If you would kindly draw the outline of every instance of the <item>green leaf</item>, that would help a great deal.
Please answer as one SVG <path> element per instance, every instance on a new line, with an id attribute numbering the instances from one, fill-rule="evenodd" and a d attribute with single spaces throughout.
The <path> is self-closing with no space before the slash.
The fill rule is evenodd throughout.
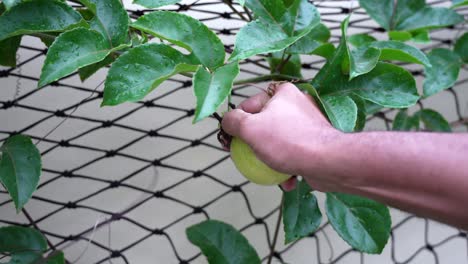
<path id="1" fill-rule="evenodd" d="M 36 190 L 41 172 L 41 157 L 38 150 L 29 137 L 21 135 L 16 135 L 7 139 L 0 148 L 1 153 L 2 153 L 0 161 L 0 181 L 8 191 L 15 204 L 17 211 L 20 211 L 30 198 L 35 190 Z"/>
<path id="2" fill-rule="evenodd" d="M 366 74 L 357 77 L 350 81 L 347 76 L 343 73 L 342 66 L 348 55 L 346 40 L 343 36 L 341 42 L 334 54 L 326 63 L 312 81 L 312 85 L 316 88 L 321 96 L 328 95 L 356 95 L 362 98 L 387 107 L 403 108 L 415 104 L 419 97 L 417 92 L 415 80 L 409 72 L 398 66 L 380 62 L 376 66 L 373 70 Z M 349 21 L 349 17 L 342 24 L 342 30 L 344 37 Z"/>
<path id="3" fill-rule="evenodd" d="M 400 67 L 395 65 L 379 62 L 373 70 L 367 74 L 357 77 L 340 88 L 345 92 L 347 91 L 357 95 L 362 98 L 386 107 L 403 108 L 411 106 L 415 104 L 419 98 L 415 81 L 411 73 Z"/>
<path id="4" fill-rule="evenodd" d="M 390 39 L 396 41 L 407 41 L 411 40 L 413 36 L 412 36 L 411 32 L 405 31 L 389 31 L 388 34 Z"/>
<path id="5" fill-rule="evenodd" d="M 440 132 L 450 132 L 452 131 L 450 125 L 446 119 L 439 113 L 431 109 L 424 109 L 415 113 L 415 117 L 419 118 L 423 123 L 426 129 L 431 131 Z"/>
<path id="6" fill-rule="evenodd" d="M 316 8 L 306 0 L 295 0 L 295 3 L 289 7 L 287 12 L 283 15 L 288 18 L 279 21 L 275 18 L 275 14 L 270 14 L 271 20 L 261 19 L 249 23 L 240 30 L 236 38 L 234 50 L 229 59 L 231 61 L 241 60 L 250 57 L 254 55 L 280 51 L 288 47 L 309 33 L 320 21 L 320 16 Z M 297 14 L 296 19 L 291 20 L 292 14 Z M 290 23 L 294 23 L 292 32 Z"/>
<path id="7" fill-rule="evenodd" d="M 50 32 L 46 34 L 38 33 L 36 33 L 35 36 L 37 36 L 48 49 L 51 46 L 55 40 L 61 33 L 62 32 Z"/>
<path id="8" fill-rule="evenodd" d="M 415 116 L 409 116 L 407 112 L 407 109 L 401 109 L 397 114 L 393 122 L 393 125 L 392 130 L 395 131 L 409 131 L 413 129 L 419 130 L 419 118 Z"/>
<path id="9" fill-rule="evenodd" d="M 32 251 L 39 255 L 47 249 L 47 245 L 46 241 L 44 237 L 40 232 L 35 229 L 17 226 L 9 226 L 5 227 L 0 227 L 0 252 L 3 253 L 16 254 L 25 252 Z"/>
<path id="10" fill-rule="evenodd" d="M 353 35 L 352 35 L 347 38 L 347 42 L 353 46 L 358 48 L 362 46 L 366 46 L 372 42 L 376 41 L 378 40 L 369 35 L 365 34 L 355 34 Z"/>
<path id="11" fill-rule="evenodd" d="M 424 0 L 398 0 L 394 6 L 394 0 L 382 0 L 378 1 L 370 0 L 359 0 L 360 4 L 373 19 L 385 29 L 388 31 L 394 30 L 403 31 L 411 31 L 415 30 L 436 28 L 448 26 L 460 23 L 464 21 L 463 17 L 452 10 L 447 8 L 427 6 Z"/>
<path id="12" fill-rule="evenodd" d="M 386 30 L 391 30 L 391 24 L 394 7 L 394 0 L 377 0 L 379 1 L 371 0 L 359 0 L 360 6 L 366 10 L 367 14 Z"/>
<path id="13" fill-rule="evenodd" d="M 388 34 L 390 39 L 396 41 L 401 41 L 403 42 L 412 40 L 411 41 L 419 43 L 430 43 L 431 40 L 429 35 L 429 31 L 427 30 L 418 30 L 416 31 L 390 31 Z"/>
<path id="14" fill-rule="evenodd" d="M 377 49 L 373 47 L 363 47 L 353 50 L 348 50 L 349 56 L 349 78 L 350 80 L 358 76 L 369 72 L 374 69 L 378 62 L 380 57 L 381 53 L 380 49 Z"/>
<path id="15" fill-rule="evenodd" d="M 451 8 L 455 8 L 463 6 L 468 5 L 468 1 L 466 0 L 452 0 L 452 4 L 453 4 Z"/>
<path id="16" fill-rule="evenodd" d="M 316 197 L 311 193 L 312 191 L 307 183 L 303 180 L 298 182 L 296 188 L 293 190 L 288 192 L 284 192 L 284 198 L 282 206 L 283 208 L 283 221 L 285 236 L 285 245 L 299 239 L 307 236 L 315 231 L 319 227 L 322 220 L 322 215 L 318 206 Z"/>
<path id="17" fill-rule="evenodd" d="M 141 17 L 130 26 L 171 42 L 192 52 L 195 57 L 205 66 L 211 69 L 214 69 L 224 64 L 225 54 L 224 47 L 220 39 L 207 27 L 199 21 L 189 16 L 175 12 L 161 11 L 155 11 Z"/>
<path id="18" fill-rule="evenodd" d="M 100 69 L 106 66 L 107 66 L 115 61 L 115 56 L 112 55 L 114 54 L 109 54 L 105 59 L 99 62 L 83 67 L 78 70 L 81 81 L 84 81 L 94 74 Z"/>
<path id="19" fill-rule="evenodd" d="M 446 8 L 434 7 L 429 7 L 427 6 L 408 17 L 400 22 L 396 25 L 395 29 L 400 30 L 409 30 L 430 29 L 444 27 L 460 23 L 464 21 L 463 17 L 454 11 Z"/>
<path id="20" fill-rule="evenodd" d="M 301 72 L 302 68 L 300 57 L 299 55 L 295 54 L 290 54 L 290 58 L 287 62 L 283 64 L 279 72 L 277 70 L 280 65 L 285 57 L 283 57 L 283 52 L 282 52 L 271 53 L 271 57 L 268 57 L 267 60 L 270 66 L 270 72 L 273 73 L 277 73 L 296 77 L 300 79 L 302 76 Z"/>
<path id="21" fill-rule="evenodd" d="M 362 252 L 377 254 L 381 253 L 389 238 L 391 229 L 391 218 L 387 207 L 374 201 L 360 197 L 351 195 L 336 193 L 327 193 L 326 207 L 328 219 L 333 227 L 342 238 L 350 245 L 354 248 Z"/>
<path id="22" fill-rule="evenodd" d="M 24 0 L 3 0 L 3 3 L 6 9 L 8 10 L 12 8 L 14 6 L 18 4 Z"/>
<path id="23" fill-rule="evenodd" d="M 331 58 L 333 55 L 335 51 L 335 48 L 333 44 L 329 43 L 326 43 L 320 46 L 311 53 L 309 54 L 312 54 L 320 56 L 327 59 L 327 60 Z"/>
<path id="24" fill-rule="evenodd" d="M 379 59 L 382 60 L 393 60 L 421 64 L 430 67 L 431 65 L 429 60 L 425 54 L 420 50 L 414 47 L 401 42 L 395 41 L 376 41 L 378 42 L 373 42 L 368 45 L 371 47 L 376 48 L 381 50 L 381 55 Z"/>
<path id="25" fill-rule="evenodd" d="M 21 36 L 14 36 L 16 37 L 9 38 L 2 41 L 0 41 L 0 65 L 12 67 L 16 67 L 16 59 L 17 51 L 20 45 L 21 40 Z"/>
<path id="26" fill-rule="evenodd" d="M 232 226 L 222 222 L 214 220 L 208 220 L 192 226 L 186 229 L 186 234 L 191 243 L 199 247 L 208 260 L 209 264 L 259 264 L 261 263 L 260 259 L 255 250 L 244 236 Z"/>
<path id="27" fill-rule="evenodd" d="M 374 41 L 355 50 L 350 50 L 350 79 L 368 72 L 374 68 L 378 60 L 393 60 L 421 64 L 430 67 L 431 65 L 425 54 L 420 50 L 414 47 L 398 41 Z"/>
<path id="28" fill-rule="evenodd" d="M 99 32 L 83 28 L 78 28 L 73 30 L 62 33 L 53 43 L 48 50 L 47 56 L 43 66 L 39 83 L 39 87 L 42 87 L 74 72 L 79 68 L 101 61 L 107 57 L 113 51 L 126 47 L 125 44 L 113 49 L 112 50 L 109 43 Z"/>
<path id="29" fill-rule="evenodd" d="M 329 39 L 331 34 L 328 28 L 324 24 L 320 23 L 309 32 L 309 33 L 289 47 L 285 52 L 292 54 L 313 54 L 317 49 L 325 44 Z"/>
<path id="30" fill-rule="evenodd" d="M 367 100 L 364 100 L 365 105 L 365 109 L 366 115 L 372 115 L 378 112 L 383 109 L 383 106 L 377 104 Z"/>
<path id="31" fill-rule="evenodd" d="M 412 37 L 411 39 L 413 42 L 420 43 L 430 43 L 431 41 L 428 30 L 421 30 L 417 31 L 413 31 L 412 33 Z"/>
<path id="32" fill-rule="evenodd" d="M 427 97 L 437 93 L 454 85 L 458 77 L 461 65 L 462 65 L 460 57 L 456 53 L 452 51 L 447 49 L 438 48 L 432 50 L 428 55 L 429 60 L 432 66 L 433 67 L 425 67 L 425 72 L 426 78 L 423 85 L 424 97 Z"/>
<path id="33" fill-rule="evenodd" d="M 109 71 L 105 84 L 102 106 L 109 105 L 115 105 L 129 101 L 137 101 L 143 98 L 165 80 L 178 73 L 196 71 L 198 67 L 194 65 L 191 59 L 180 52 L 166 45 L 150 43 L 139 46 L 130 50 L 119 57 L 112 65 Z"/>
<path id="34" fill-rule="evenodd" d="M 400 67 L 395 65 L 379 62 L 375 68 L 369 73 L 359 76 L 348 82 L 345 76 L 336 75 L 336 79 L 327 79 L 321 86 L 313 85 L 320 88 L 321 95 L 345 95 L 354 94 L 364 99 L 386 107 L 403 108 L 411 106 L 415 104 L 419 98 L 415 81 L 411 73 Z"/>
<path id="35" fill-rule="evenodd" d="M 180 2 L 182 0 L 134 0 L 133 3 L 138 4 L 144 7 L 149 8 L 158 8 L 163 6 L 170 5 Z"/>
<path id="36" fill-rule="evenodd" d="M 275 24 L 272 24 L 259 20 L 249 23 L 240 30 L 236 37 L 235 48 L 228 61 L 236 61 L 245 59 L 254 55 L 280 51 L 286 48 L 304 36 L 306 34 L 299 35 L 294 37 L 290 37 L 285 33 L 281 27 Z"/>
<path id="37" fill-rule="evenodd" d="M 338 46 L 334 52 L 333 55 L 328 58 L 327 62 L 320 70 L 314 78 L 311 84 L 320 92 L 326 92 L 330 87 L 332 80 L 338 80 L 343 81 L 342 65 L 348 55 L 348 51 L 346 41 L 345 33 L 347 29 L 349 22 L 349 15 L 341 24 L 342 37 Z"/>
<path id="38" fill-rule="evenodd" d="M 47 264 L 64 264 L 66 263 L 64 253 L 62 251 L 58 251 L 58 252 L 51 253 L 53 254 L 53 256 L 47 259 Z"/>
<path id="39" fill-rule="evenodd" d="M 128 36 L 129 17 L 120 0 L 108 0 L 104 1 L 100 0 L 82 0 L 80 1 L 96 15 L 90 22 L 91 28 L 101 33 L 113 48 L 127 42 Z"/>
<path id="40" fill-rule="evenodd" d="M 358 76 L 369 72 L 376 66 L 380 56 L 380 50 L 372 47 L 361 47 L 357 49 L 353 49 L 348 43 L 347 30 L 349 22 L 349 15 L 346 20 L 342 24 L 341 30 L 342 32 L 342 41 L 340 45 L 346 46 L 346 52 L 347 56 L 344 56 L 342 64 L 342 71 L 349 75 L 349 80 L 350 80 Z"/>
<path id="41" fill-rule="evenodd" d="M 283 0 L 245 0 L 241 5 L 245 6 L 252 10 L 256 16 L 269 23 L 275 24 L 279 24 L 281 19 L 286 12 L 286 7 L 284 4 Z"/>
<path id="42" fill-rule="evenodd" d="M 356 105 L 358 109 L 357 113 L 357 117 L 356 124 L 353 130 L 354 132 L 358 132 L 362 131 L 365 127 L 367 115 L 366 110 L 366 105 L 365 100 L 364 100 L 361 98 L 356 96 L 352 96 L 352 98 Z"/>
<path id="43" fill-rule="evenodd" d="M 59 1 L 45 0 L 36 0 L 23 2 L 15 6 L 1 16 L 0 17 L 0 40 L 24 34 L 29 34 L 41 32 L 52 32 L 63 31 L 78 26 L 88 26 L 79 13 L 65 3 Z"/>
<path id="44" fill-rule="evenodd" d="M 198 122 L 214 113 L 217 109 L 231 93 L 232 88 L 235 77 L 239 74 L 239 63 L 232 63 L 218 68 L 212 73 L 208 72 L 203 66 L 199 67 L 193 79 L 193 83 L 195 94 L 197 99 L 197 103 L 194 120 L 194 123 Z"/>
<path id="45" fill-rule="evenodd" d="M 461 58 L 465 63 L 468 63 L 468 32 L 458 39 L 455 45 L 454 50 Z"/>
<path id="46" fill-rule="evenodd" d="M 343 95 L 339 96 L 325 96 L 327 95 L 321 97 L 325 111 L 329 119 L 334 127 L 344 132 L 353 132 L 356 125 L 358 110 L 357 106 L 353 100 L 348 96 Z"/>

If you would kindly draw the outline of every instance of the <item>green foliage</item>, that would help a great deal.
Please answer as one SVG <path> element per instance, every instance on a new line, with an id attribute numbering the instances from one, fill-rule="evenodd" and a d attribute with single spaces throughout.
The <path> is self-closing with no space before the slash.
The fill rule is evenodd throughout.
<path id="1" fill-rule="evenodd" d="M 388 208 L 381 204 L 365 198 L 345 194 L 333 193 L 327 193 L 326 207 L 328 219 L 333 227 L 342 238 L 355 249 L 363 252 L 376 254 L 381 253 L 387 242 L 390 235 L 391 225 L 391 220 Z"/>
<path id="2" fill-rule="evenodd" d="M 429 131 L 438 132 L 452 132 L 450 125 L 446 119 L 439 113 L 434 110 L 430 109 L 423 109 L 417 112 L 412 115 L 408 115 L 407 110 L 406 109 L 399 111 L 394 120 L 393 125 L 393 130 L 397 131 L 401 131 L 420 130 L 420 123 L 422 122 L 425 130 Z"/>
<path id="3" fill-rule="evenodd" d="M 16 135 L 7 139 L 0 148 L 1 153 L 0 164 L 0 181 L 8 191 L 14 202 L 17 211 L 20 211 L 30 198 L 37 187 L 41 173 L 41 157 L 38 150 L 29 137 L 21 135 Z"/>
<path id="4" fill-rule="evenodd" d="M 91 28 L 101 33 L 108 42 L 111 48 L 115 48 L 124 43 L 128 42 L 128 28 L 129 18 L 120 0 L 108 0 L 104 1 L 100 0 L 80 0 L 94 14 L 94 18 L 91 19 L 89 23 Z"/>
<path id="5" fill-rule="evenodd" d="M 348 36 L 347 40 L 349 44 L 350 44 L 355 47 L 360 48 L 358 47 L 366 46 L 372 42 L 377 41 L 377 39 L 369 35 L 365 34 L 357 34 L 349 36 Z"/>
<path id="6" fill-rule="evenodd" d="M 39 83 L 39 87 L 44 86 L 74 72 L 78 69 L 103 60 L 113 51 L 127 47 L 124 45 L 115 48 L 111 48 L 111 44 L 99 32 L 83 28 L 78 28 L 61 34 L 50 47 L 43 67 Z"/>
<path id="7" fill-rule="evenodd" d="M 260 259 L 255 250 L 244 236 L 232 226 L 222 222 L 214 220 L 207 220 L 203 222 L 187 228 L 186 233 L 188 238 L 194 245 L 198 246 L 207 258 L 209 263 L 224 264 L 259 264 L 261 263 Z"/>
<path id="8" fill-rule="evenodd" d="M 322 215 L 318 206 L 316 197 L 312 193 L 310 186 L 303 180 L 297 183 L 297 186 L 294 190 L 284 193 L 284 199 L 282 204 L 283 210 L 283 221 L 285 236 L 285 244 L 290 243 L 296 240 L 309 235 L 315 231 L 320 225 L 322 219 Z"/>
<path id="9" fill-rule="evenodd" d="M 330 121 L 334 127 L 344 132 L 353 132 L 354 128 L 355 128 L 358 115 L 358 109 L 356 103 L 352 100 L 350 96 L 344 95 L 335 96 L 331 95 L 321 97 L 325 111 Z"/>
<path id="10" fill-rule="evenodd" d="M 300 57 L 298 54 L 289 54 L 289 59 L 287 60 L 284 52 L 276 52 L 271 54 L 271 57 L 268 57 L 267 60 L 270 66 L 270 73 L 277 73 L 293 77 L 300 79 L 302 78 L 302 67 Z"/>
<path id="11" fill-rule="evenodd" d="M 330 30 L 321 22 L 318 10 L 307 0 L 237 0 L 252 12 L 255 17 L 237 32 L 234 50 L 226 63 L 225 47 L 217 35 L 201 22 L 187 15 L 166 11 L 152 11 L 131 22 L 120 0 L 79 0 L 86 8 L 72 7 L 62 0 L 36 0 L 32 1 L 4 0 L 0 5 L 0 65 L 16 67 L 16 54 L 23 34 L 40 38 L 49 49 L 42 70 L 39 86 L 44 86 L 78 71 L 84 81 L 103 67 L 111 65 L 105 82 L 103 107 L 141 100 L 171 76 L 181 73 L 193 77 L 193 89 L 197 100 L 194 122 L 198 122 L 215 113 L 231 94 L 234 85 L 248 83 L 253 80 L 238 80 L 241 61 L 262 53 L 270 66 L 270 75 L 261 76 L 253 82 L 269 80 L 281 81 L 297 79 L 297 86 L 312 95 L 333 125 L 344 132 L 357 132 L 364 128 L 367 116 L 386 108 L 401 108 L 394 121 L 393 130 L 406 131 L 423 129 L 429 131 L 450 132 L 450 125 L 440 113 L 430 109 L 423 109 L 410 116 L 406 108 L 411 107 L 420 99 L 414 78 L 404 67 L 390 64 L 395 61 L 420 65 L 426 71 L 422 94 L 427 97 L 455 85 L 462 64 L 468 61 L 468 37 L 467 32 L 457 40 L 453 50 L 437 48 L 427 54 L 404 41 L 429 43 L 431 30 L 464 22 L 463 16 L 457 14 L 455 8 L 467 4 L 466 0 L 453 0 L 452 9 L 428 6 L 424 0 L 359 0 L 361 5 L 373 19 L 387 31 L 390 40 L 379 40 L 368 34 L 346 35 L 349 17 L 341 25 L 342 38 L 336 47 L 330 41 Z M 330 223 L 344 240 L 357 250 L 370 253 L 380 253 L 388 240 L 390 225 L 388 209 L 381 204 L 359 197 L 328 192 L 326 206 Z M 29 138 L 22 136 L 12 136 L 1 147 L 0 180 L 10 194 L 18 211 L 29 200 L 38 183 L 41 169 L 40 154 Z M 214 220 L 209 220 L 186 229 L 190 241 L 199 247 L 211 263 L 261 263 L 257 253 L 244 237 L 231 226 Z M 300 181 L 296 190 L 284 193 L 283 220 L 287 243 L 311 234 L 320 224 L 321 216 L 316 199 L 305 181 Z M 18 228 L 0 229 L 0 252 L 12 254 L 12 260 L 28 263 L 42 258 L 43 262 L 56 264 L 65 262 L 63 252 L 55 252 L 44 259 L 42 255 L 47 247 L 37 231 Z M 303 79 L 300 55 L 317 55 L 326 58 L 326 63 L 311 81 Z M 134 0 L 133 2 L 148 8 L 155 8 L 180 2 L 180 0 Z M 23 242 L 35 251 L 12 252 L 6 248 Z M 187 51 L 183 52 L 169 45 L 175 45 Z M 146 43 L 152 38 L 160 43 Z"/>
<path id="12" fill-rule="evenodd" d="M 259 19 L 251 22 L 242 28 L 237 35 L 234 50 L 229 59 L 229 61 L 243 60 L 254 55 L 281 51 L 288 47 L 308 34 L 320 21 L 320 16 L 316 8 L 306 0 L 295 0 L 292 5 L 287 8 L 283 5 L 282 0 L 271 1 L 261 0 L 246 1 L 246 6 L 252 9 Z"/>
<path id="13" fill-rule="evenodd" d="M 161 11 L 156 11 L 143 16 L 133 23 L 132 27 L 166 40 L 190 51 L 192 51 L 194 56 L 205 66 L 211 69 L 215 69 L 224 63 L 225 54 L 224 47 L 220 39 L 210 30 L 203 24 L 197 20 L 189 16 L 173 12 Z"/>
<path id="14" fill-rule="evenodd" d="M 79 13 L 65 3 L 59 1 L 45 0 L 37 0 L 31 1 L 22 2 L 0 16 L 0 40 L 4 40 L 10 37 L 26 34 L 63 31 L 78 26 L 86 26 L 86 24 Z"/>
<path id="15" fill-rule="evenodd" d="M 34 229 L 30 228 L 16 226 L 0 227 L 0 254 L 9 254 L 11 257 L 9 264 L 27 264 L 34 263 L 57 264 L 64 264 L 65 260 L 63 252 L 58 251 L 45 258 L 41 255 L 47 250 L 47 245 L 46 240 L 40 232 Z"/>
<path id="16" fill-rule="evenodd" d="M 464 62 L 464 63 L 468 63 L 468 32 L 466 33 L 465 33 L 457 40 L 455 45 L 454 50 L 461 58 Z"/>
<path id="17" fill-rule="evenodd" d="M 188 72 L 197 70 L 198 66 L 187 56 L 176 50 L 166 45 L 150 43 L 142 45 L 132 49 L 119 57 L 112 65 L 110 69 L 105 83 L 104 96 L 102 105 L 116 105 L 124 102 L 141 100 L 150 92 L 171 76 L 181 72 Z"/>
<path id="18" fill-rule="evenodd" d="M 464 21 L 463 17 L 451 9 L 438 7 L 433 7 L 426 5 L 425 0 L 402 0 L 395 2 L 392 0 L 383 0 L 379 1 L 369 0 L 359 0 L 360 4 L 375 21 L 379 23 L 382 27 L 388 31 L 398 30 L 399 31 L 408 31 L 408 32 L 425 29 L 430 29 L 453 25 Z"/>
<path id="19" fill-rule="evenodd" d="M 407 110 L 408 109 L 401 109 L 397 114 L 393 122 L 393 125 L 392 130 L 397 131 L 409 131 L 413 129 L 418 130 L 419 130 L 419 118 L 416 116 L 412 116 L 408 115 Z"/>
<path id="20" fill-rule="evenodd" d="M 380 62 L 376 63 L 375 68 L 366 74 L 360 75 L 349 82 L 348 71 L 350 70 L 343 66 L 349 61 L 346 37 L 341 37 L 341 41 L 333 56 L 314 78 L 312 84 L 318 91 L 321 96 L 328 95 L 332 96 L 349 95 L 355 95 L 364 99 L 386 107 L 403 108 L 415 104 L 419 97 L 417 93 L 415 80 L 409 72 L 398 66 Z M 342 35 L 346 36 L 346 31 L 349 18 L 342 23 Z M 364 64 L 368 65 L 368 62 L 364 61 Z"/>
<path id="21" fill-rule="evenodd" d="M 415 117 L 419 119 L 423 123 L 426 130 L 437 132 L 451 132 L 451 128 L 449 124 L 445 118 L 439 113 L 431 109 L 424 109 L 415 113 Z"/>
<path id="22" fill-rule="evenodd" d="M 201 65 L 194 76 L 194 88 L 197 99 L 197 103 L 194 120 L 194 123 L 199 121 L 213 114 L 231 93 L 231 91 L 235 77 L 239 74 L 239 67 L 238 63 L 232 63 L 218 68 L 212 74 Z"/>
<path id="23" fill-rule="evenodd" d="M 24 0 L 3 0 L 3 3 L 6 9 L 8 10 L 12 8 L 14 6 L 18 4 L 22 1 Z"/>
<path id="24" fill-rule="evenodd" d="M 452 8 L 460 7 L 463 6 L 468 5 L 468 1 L 466 0 L 452 0 L 453 5 Z"/>
<path id="25" fill-rule="evenodd" d="M 109 65 L 115 61 L 115 55 L 111 53 L 105 59 L 93 64 L 80 68 L 78 70 L 81 81 L 84 81 L 94 74 L 100 69 L 104 67 Z"/>
<path id="26" fill-rule="evenodd" d="M 163 6 L 170 5 L 180 2 L 182 0 L 134 0 L 133 3 L 138 4 L 144 7 L 149 8 L 158 8 Z"/>
<path id="27" fill-rule="evenodd" d="M 297 41 L 286 50 L 287 53 L 294 54 L 316 54 L 318 49 L 322 48 L 326 45 L 331 45 L 327 42 L 329 39 L 331 34 L 330 31 L 324 24 L 320 23 L 315 27 L 306 35 Z"/>
<path id="28" fill-rule="evenodd" d="M 429 60 L 432 66 L 433 67 L 425 67 L 425 72 L 426 78 L 423 85 L 424 95 L 426 97 L 430 96 L 450 87 L 453 86 L 458 78 L 459 72 L 462 64 L 461 59 L 458 54 L 450 50 L 441 48 L 437 48 L 432 50 L 428 55 Z"/>
<path id="29" fill-rule="evenodd" d="M 430 61 L 422 51 L 414 47 L 401 42 L 391 41 L 379 41 L 377 42 L 373 42 L 369 44 L 369 47 L 379 49 L 381 52 L 379 60 L 399 61 L 412 63 L 421 64 L 427 67 L 431 67 Z"/>
<path id="30" fill-rule="evenodd" d="M 16 67 L 16 53 L 19 47 L 21 40 L 21 36 L 15 36 L 17 37 L 13 37 L 0 41 L 0 50 L 3 50 L 0 54 L 0 65 L 5 66 Z"/>

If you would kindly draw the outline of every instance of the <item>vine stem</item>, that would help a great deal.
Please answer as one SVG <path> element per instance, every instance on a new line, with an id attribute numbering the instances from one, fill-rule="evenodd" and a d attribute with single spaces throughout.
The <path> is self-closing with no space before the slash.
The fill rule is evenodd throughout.
<path id="1" fill-rule="evenodd" d="M 283 214 L 283 210 L 282 206 L 284 198 L 284 193 L 282 193 L 280 206 L 279 208 L 279 212 L 276 224 L 275 231 L 272 244 L 270 248 L 270 255 L 269 253 L 267 264 L 271 264 L 274 254 L 276 245 L 278 238 L 279 230 L 281 223 L 282 216 Z"/>
<path id="2" fill-rule="evenodd" d="M 234 85 L 241 85 L 245 84 L 262 82 L 267 81 L 275 80 L 292 81 L 301 82 L 305 82 L 305 80 L 301 80 L 294 76 L 287 75 L 281 74 L 267 74 L 269 75 L 264 75 L 252 78 L 245 79 L 236 81 L 235 80 Z"/>
<path id="3" fill-rule="evenodd" d="M 268 75 L 263 75 L 256 77 L 250 78 L 234 81 L 233 86 L 239 85 L 243 85 L 252 83 L 256 83 L 275 80 L 290 81 L 294 81 L 298 83 L 308 82 L 306 81 L 308 80 L 298 79 L 297 77 L 288 75 L 280 74 L 266 74 Z M 185 76 L 186 77 L 193 78 L 193 74 L 186 72 L 182 72 L 178 74 Z"/>
<path id="4" fill-rule="evenodd" d="M 285 55 L 283 52 L 283 57 L 281 62 L 278 66 L 277 65 L 276 72 L 281 72 L 281 71 L 289 60 L 291 59 L 292 55 L 293 54 L 289 54 L 285 59 L 284 55 Z"/>
<path id="5" fill-rule="evenodd" d="M 245 21 L 249 22 L 249 20 L 236 9 L 235 8 L 232 4 L 232 0 L 223 0 L 223 2 L 229 6 L 232 11 L 236 13 L 239 17 Z"/>

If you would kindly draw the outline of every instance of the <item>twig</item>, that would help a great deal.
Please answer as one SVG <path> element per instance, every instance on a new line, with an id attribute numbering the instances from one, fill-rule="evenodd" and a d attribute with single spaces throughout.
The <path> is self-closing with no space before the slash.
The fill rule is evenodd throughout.
<path id="1" fill-rule="evenodd" d="M 271 264 L 275 251 L 276 244 L 278 239 L 279 230 L 281 223 L 282 215 L 283 213 L 282 206 L 284 198 L 284 194 L 282 193 L 281 203 L 280 204 L 279 213 L 275 229 L 275 231 L 272 244 L 270 248 L 270 253 L 267 262 L 267 264 Z"/>
<path id="2" fill-rule="evenodd" d="M 229 6 L 231 10 L 237 14 L 240 18 L 248 22 L 249 20 L 236 9 L 234 7 L 232 4 L 232 0 L 223 0 L 223 2 Z"/>
<path id="3" fill-rule="evenodd" d="M 253 19 L 253 18 L 249 10 L 244 6 L 243 8 L 249 19 L 251 22 Z"/>
<path id="4" fill-rule="evenodd" d="M 289 54 L 287 57 L 282 59 L 281 63 L 277 66 L 276 71 L 276 72 L 280 73 L 281 71 L 289 60 L 291 59 L 292 55 L 293 54 Z M 284 54 L 283 52 L 283 56 L 284 58 Z"/>
<path id="5" fill-rule="evenodd" d="M 264 75 L 252 78 L 245 79 L 236 81 L 235 80 L 234 85 L 242 85 L 252 83 L 256 83 L 261 82 L 274 80 L 291 81 L 295 81 L 300 83 L 307 82 L 304 80 L 298 79 L 297 77 L 288 75 L 280 74 L 267 74 L 269 75 Z"/>

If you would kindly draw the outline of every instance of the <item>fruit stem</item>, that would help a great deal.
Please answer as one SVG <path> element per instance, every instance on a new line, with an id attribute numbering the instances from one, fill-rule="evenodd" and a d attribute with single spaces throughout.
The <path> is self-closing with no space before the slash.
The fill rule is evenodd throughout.
<path id="1" fill-rule="evenodd" d="M 264 75 L 252 78 L 245 79 L 236 81 L 235 80 L 234 85 L 242 85 L 252 83 L 256 83 L 270 81 L 274 80 L 287 81 L 293 81 L 297 83 L 302 83 L 306 82 L 306 80 L 298 79 L 297 77 L 288 75 L 280 74 L 267 74 L 269 75 Z"/>

